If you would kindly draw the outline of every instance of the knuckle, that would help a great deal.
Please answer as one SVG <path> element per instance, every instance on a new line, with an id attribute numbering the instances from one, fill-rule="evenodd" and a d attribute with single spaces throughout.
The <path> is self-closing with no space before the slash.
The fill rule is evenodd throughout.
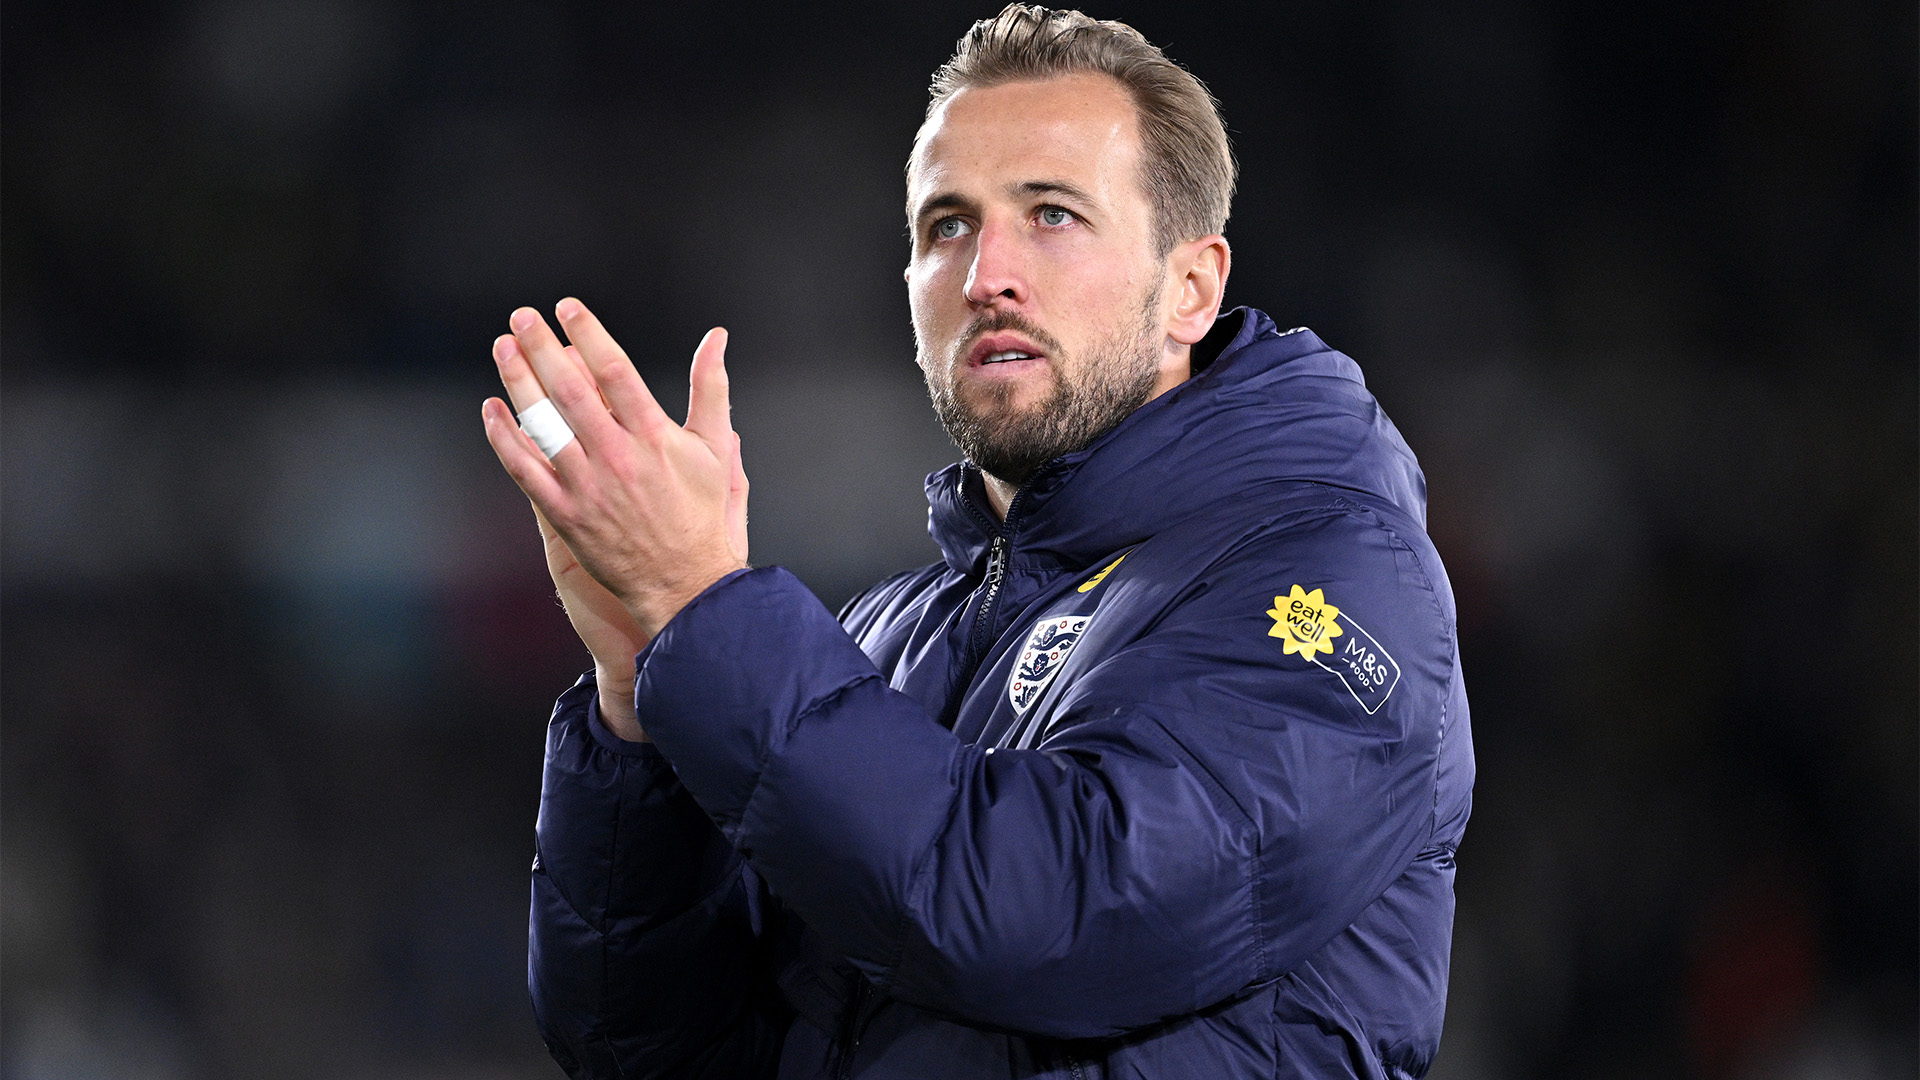
<path id="1" fill-rule="evenodd" d="M 616 485 L 622 488 L 629 488 L 638 481 L 643 471 L 632 453 L 616 451 L 607 455 L 605 459 L 605 467 Z"/>
<path id="2" fill-rule="evenodd" d="M 665 447 L 669 428 L 673 424 L 661 414 L 649 412 L 642 415 L 638 420 L 636 433 L 644 446 L 657 451 Z"/>
<path id="3" fill-rule="evenodd" d="M 562 405 L 575 408 L 584 406 L 597 395 L 584 383 L 578 380 L 561 380 L 558 384 L 550 389 L 550 395 Z"/>

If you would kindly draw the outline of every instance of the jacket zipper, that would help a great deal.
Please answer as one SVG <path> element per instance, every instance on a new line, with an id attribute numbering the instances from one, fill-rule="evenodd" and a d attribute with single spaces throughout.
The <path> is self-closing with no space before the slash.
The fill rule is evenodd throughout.
<path id="1" fill-rule="evenodd" d="M 859 1045 L 861 1013 L 866 1001 L 869 985 L 865 978 L 856 975 L 854 993 L 847 1015 L 847 1020 L 843 1033 L 839 1068 L 837 1072 L 838 1080 L 851 1080 L 854 1054 Z"/>
<path id="2" fill-rule="evenodd" d="M 970 637 L 969 652 L 976 657 L 982 654 L 987 644 L 987 634 L 1007 569 L 1009 544 L 1004 536 L 996 536 L 992 541 L 984 584 L 985 594 L 976 615 Z"/>

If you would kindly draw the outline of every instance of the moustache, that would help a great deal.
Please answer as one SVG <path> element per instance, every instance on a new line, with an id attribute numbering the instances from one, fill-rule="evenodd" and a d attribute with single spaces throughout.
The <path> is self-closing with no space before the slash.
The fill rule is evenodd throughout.
<path id="1" fill-rule="evenodd" d="M 1019 313 L 1008 310 L 979 314 L 967 326 L 956 342 L 951 354 L 951 360 L 956 364 L 964 360 L 976 341 L 987 334 L 1005 331 L 1017 332 L 1027 337 L 1049 357 L 1059 359 L 1064 351 L 1057 340 Z"/>

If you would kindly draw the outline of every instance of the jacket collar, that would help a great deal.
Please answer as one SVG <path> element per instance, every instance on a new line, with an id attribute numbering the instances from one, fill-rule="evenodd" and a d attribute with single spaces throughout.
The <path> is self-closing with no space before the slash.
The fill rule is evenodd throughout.
<path id="1" fill-rule="evenodd" d="M 1358 365 L 1304 328 L 1282 333 L 1264 313 L 1244 306 L 1224 315 L 1195 350 L 1195 375 L 1137 410 L 1091 445 L 1043 465 L 1018 493 L 1004 525 L 991 517 L 978 469 L 963 461 L 928 476 L 929 529 L 950 567 L 964 574 L 978 569 L 996 535 L 1010 540 L 1016 562 L 1040 568 L 1077 570 L 1119 549 L 1134 545 L 1205 508 L 1279 481 L 1312 481 L 1357 491 L 1390 502 L 1424 524 L 1425 486 L 1413 454 L 1368 391 Z"/>

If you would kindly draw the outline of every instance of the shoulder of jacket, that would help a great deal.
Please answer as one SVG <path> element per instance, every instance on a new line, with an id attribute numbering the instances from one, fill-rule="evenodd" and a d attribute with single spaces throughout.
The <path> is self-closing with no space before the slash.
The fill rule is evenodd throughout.
<path id="1" fill-rule="evenodd" d="M 1318 534 L 1333 538 L 1355 538 L 1370 534 L 1385 534 L 1412 546 L 1430 546 L 1423 526 L 1393 504 L 1370 495 L 1328 485 L 1311 484 L 1262 510 L 1266 511 L 1250 517 L 1242 540 L 1253 543 L 1285 543 Z"/>
<path id="2" fill-rule="evenodd" d="M 1450 633 L 1453 604 L 1445 573 L 1423 528 L 1398 509 L 1350 491 L 1321 485 L 1296 485 L 1283 498 L 1232 508 L 1187 522 L 1142 546 L 1161 546 L 1156 558 L 1140 559 L 1142 571 L 1155 562 L 1171 589 L 1163 594 L 1171 609 L 1195 605 L 1190 614 L 1197 615 L 1223 604 L 1240 606 L 1248 599 L 1290 594 L 1295 584 L 1308 594 L 1317 588 L 1344 596 L 1444 635 Z"/>
<path id="3" fill-rule="evenodd" d="M 1388 538 L 1428 559 L 1432 548 L 1423 527 L 1398 508 L 1374 496 L 1326 484 L 1298 481 L 1276 482 L 1188 518 L 1151 538 L 1146 544 L 1177 552 L 1181 558 L 1207 565 L 1235 560 L 1320 549 L 1334 551 L 1367 538 Z"/>
<path id="4" fill-rule="evenodd" d="M 892 574 L 852 597 L 838 611 L 837 618 L 849 632 L 855 634 L 881 616 L 893 613 L 897 609 L 925 596 L 927 585 L 939 578 L 948 569 L 943 562 L 936 562 Z"/>

